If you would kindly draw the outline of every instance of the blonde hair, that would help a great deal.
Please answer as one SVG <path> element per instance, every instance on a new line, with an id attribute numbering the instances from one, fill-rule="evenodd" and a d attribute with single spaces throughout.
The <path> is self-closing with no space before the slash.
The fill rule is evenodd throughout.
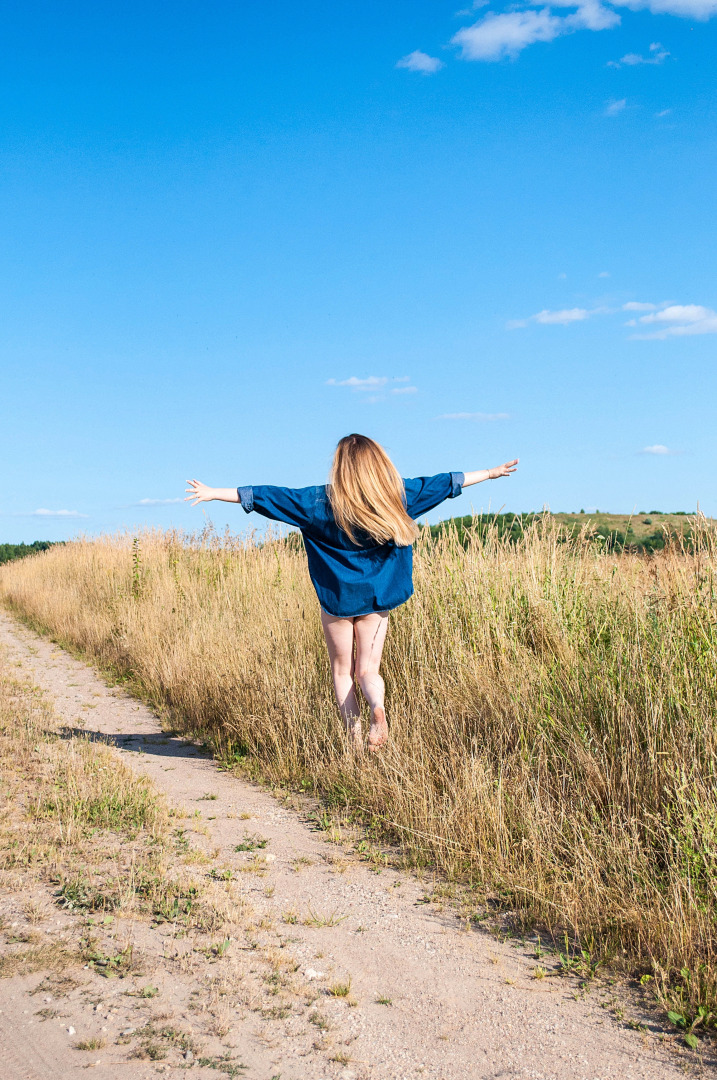
<path id="1" fill-rule="evenodd" d="M 418 528 L 405 509 L 403 482 L 398 472 L 383 448 L 367 436 L 352 434 L 341 439 L 337 445 L 330 476 L 328 495 L 336 523 L 356 543 L 355 529 L 362 531 L 381 545 L 393 540 L 398 546 L 410 546 L 418 536 Z"/>

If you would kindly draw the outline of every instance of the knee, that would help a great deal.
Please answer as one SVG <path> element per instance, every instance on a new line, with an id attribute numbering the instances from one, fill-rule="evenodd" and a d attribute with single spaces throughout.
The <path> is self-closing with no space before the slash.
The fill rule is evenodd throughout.
<path id="1" fill-rule="evenodd" d="M 362 665 L 358 665 L 356 668 L 356 677 L 360 684 L 367 681 L 375 681 L 381 678 L 376 668 L 372 666 Z"/>
<path id="2" fill-rule="evenodd" d="M 333 673 L 334 679 L 343 681 L 348 680 L 353 681 L 354 677 L 354 664 L 349 665 L 342 663 L 333 664 Z"/>

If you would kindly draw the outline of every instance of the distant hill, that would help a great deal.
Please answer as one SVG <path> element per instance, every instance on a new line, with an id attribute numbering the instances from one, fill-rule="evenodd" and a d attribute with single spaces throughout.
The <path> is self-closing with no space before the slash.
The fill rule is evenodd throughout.
<path id="1" fill-rule="evenodd" d="M 653 511 L 630 515 L 610 514 L 596 511 L 592 513 L 547 513 L 548 517 L 572 531 L 578 532 L 587 526 L 599 542 L 614 550 L 633 550 L 639 552 L 650 552 L 664 548 L 668 536 L 683 537 L 689 543 L 691 536 L 691 526 L 690 515 L 684 511 L 669 513 Z M 466 529 L 473 528 L 484 534 L 494 527 L 500 538 L 507 536 L 512 540 L 518 540 L 526 529 L 537 520 L 542 519 L 546 515 L 533 513 L 517 514 L 507 513 L 458 517 L 430 526 L 431 534 L 436 537 L 448 526 L 456 527 L 461 540 Z"/>
<path id="2" fill-rule="evenodd" d="M 30 544 L 22 543 L 18 544 L 0 543 L 0 565 L 7 562 L 46 550 L 58 542 L 44 541 L 36 541 Z"/>

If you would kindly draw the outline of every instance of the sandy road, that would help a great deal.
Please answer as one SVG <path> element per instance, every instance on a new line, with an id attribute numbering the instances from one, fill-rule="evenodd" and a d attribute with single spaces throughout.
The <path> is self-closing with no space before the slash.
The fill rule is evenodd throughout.
<path id="1" fill-rule="evenodd" d="M 702 1072 L 652 1034 L 644 1035 L 618 1025 L 592 996 L 575 1001 L 575 987 L 560 979 L 535 980 L 530 975 L 535 963 L 526 952 L 498 943 L 483 931 L 465 931 L 458 919 L 421 903 L 425 890 L 415 878 L 388 870 L 377 873 L 355 858 L 337 858 L 344 853 L 262 789 L 222 773 L 190 743 L 164 735 L 154 713 L 118 688 L 108 687 L 92 669 L 0 613 L 0 642 L 31 679 L 51 696 L 57 713 L 66 723 L 109 736 L 126 762 L 148 775 L 173 803 L 201 812 L 206 838 L 228 865 L 242 857 L 233 852 L 247 825 L 270 841 L 267 848 L 275 857 L 262 878 L 244 875 L 251 906 L 279 923 L 288 911 L 302 915 L 290 930 L 290 947 L 305 977 L 323 994 L 330 983 L 350 978 L 355 1007 L 328 998 L 326 1005 L 346 1060 L 335 1060 L 318 1044 L 307 1045 L 306 1022 L 299 1017 L 269 1022 L 255 1016 L 236 1019 L 246 1071 L 251 1080 L 334 1080 L 400 1080 L 423 1077 L 438 1080 L 518 1080 L 670 1080 Z M 41 981 L 40 974 L 0 983 L 0 1077 L 4 1080 L 43 1080 L 86 1075 L 62 1028 L 32 1022 L 33 1004 L 26 992 Z M 155 1069 L 180 1077 L 170 1067 L 129 1061 L 119 1069 L 97 1064 L 93 1072 L 102 1078 L 153 1076 Z M 341 918 L 336 926 L 302 926 L 302 917 L 308 912 Z M 191 1070 L 198 1080 L 204 1069 Z M 202 802 L 208 792 L 217 798 Z"/>

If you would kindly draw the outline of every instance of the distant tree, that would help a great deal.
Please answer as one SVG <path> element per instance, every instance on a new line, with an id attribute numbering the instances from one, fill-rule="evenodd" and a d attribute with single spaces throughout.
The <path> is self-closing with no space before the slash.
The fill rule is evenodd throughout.
<path id="1" fill-rule="evenodd" d="M 17 544 L 12 544 L 4 543 L 0 544 L 0 564 L 41 552 L 46 550 L 58 542 L 44 541 L 36 541 L 30 544 L 23 543 Z"/>

